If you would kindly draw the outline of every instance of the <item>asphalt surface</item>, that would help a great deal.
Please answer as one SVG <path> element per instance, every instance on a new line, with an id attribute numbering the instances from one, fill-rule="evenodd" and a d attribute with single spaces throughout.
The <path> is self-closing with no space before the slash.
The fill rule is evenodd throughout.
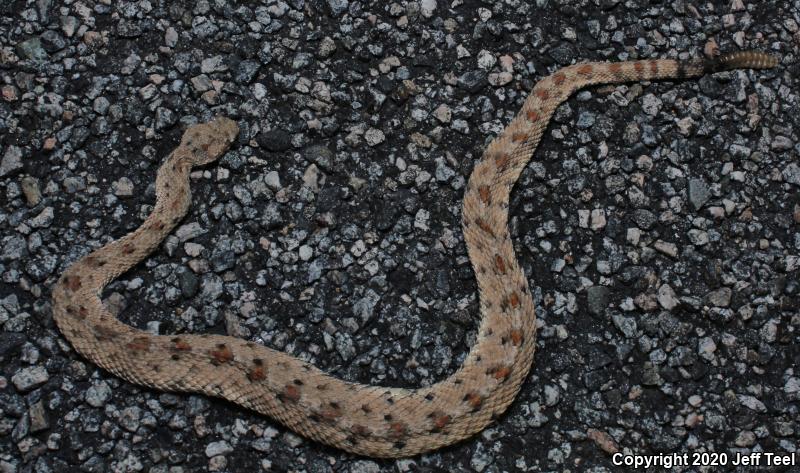
<path id="1" fill-rule="evenodd" d="M 731 465 L 738 454 L 795 452 L 800 463 L 800 192 L 798 67 L 800 4 L 790 1 L 665 2 L 597 0 L 362 2 L 355 1 L 201 2 L 9 1 L 0 7 L 0 472 L 155 472 L 634 471 L 614 464 L 614 455 L 682 454 L 708 464 L 702 453 L 726 454 L 726 465 L 677 467 L 673 471 L 751 471 Z M 194 204 L 181 227 L 154 255 L 112 284 L 103 295 L 123 321 L 155 333 L 229 333 L 291 353 L 347 380 L 409 388 L 436 382 L 456 370 L 474 340 L 478 319 L 476 287 L 460 231 L 460 204 L 467 177 L 486 144 L 509 122 L 536 81 L 562 66 L 585 60 L 700 57 L 715 43 L 723 52 L 751 47 L 776 54 L 782 61 L 776 70 L 729 72 L 692 80 L 596 87 L 580 92 L 560 107 L 537 153 L 515 187 L 510 210 L 517 254 L 535 292 L 541 329 L 535 365 L 516 402 L 496 424 L 470 440 L 428 455 L 393 462 L 358 458 L 298 437 L 275 422 L 225 402 L 199 396 L 156 392 L 126 383 L 77 356 L 51 321 L 50 289 L 61 272 L 80 256 L 136 228 L 153 206 L 155 170 L 188 125 L 223 114 L 240 122 L 240 140 L 221 161 L 202 170 L 193 181 Z M 800 471 L 798 464 L 758 471 Z"/>

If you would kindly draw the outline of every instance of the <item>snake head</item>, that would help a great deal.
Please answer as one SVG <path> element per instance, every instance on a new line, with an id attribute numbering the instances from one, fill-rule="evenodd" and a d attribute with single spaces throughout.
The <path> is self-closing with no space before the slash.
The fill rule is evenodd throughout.
<path id="1" fill-rule="evenodd" d="M 236 122 L 224 117 L 217 117 L 213 120 L 206 123 L 190 126 L 183 135 L 180 146 L 185 149 L 190 157 L 190 161 L 193 166 L 199 166 L 212 162 L 224 154 L 233 142 L 238 134 L 238 126 Z"/>

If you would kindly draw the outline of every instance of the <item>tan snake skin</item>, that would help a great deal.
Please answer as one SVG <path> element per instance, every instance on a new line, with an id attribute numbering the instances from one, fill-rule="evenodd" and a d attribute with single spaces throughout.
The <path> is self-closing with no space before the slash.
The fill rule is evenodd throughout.
<path id="1" fill-rule="evenodd" d="M 376 457 L 405 457 L 449 445 L 481 431 L 512 403 L 533 362 L 536 328 L 534 307 L 526 277 L 517 262 L 507 226 L 509 193 L 538 144 L 556 107 L 576 90 L 587 85 L 667 78 L 697 77 L 705 73 L 734 68 L 771 68 L 779 61 L 764 53 L 750 51 L 726 54 L 712 60 L 651 60 L 611 63 L 585 63 L 563 68 L 538 82 L 517 116 L 489 146 L 474 168 L 465 193 L 463 207 L 463 233 L 479 287 L 481 320 L 478 337 L 463 365 L 450 377 L 432 386 L 418 389 L 401 389 L 357 384 L 337 379 L 290 355 L 233 337 L 210 335 L 155 336 L 119 322 L 104 306 L 99 297 L 103 287 L 149 255 L 182 219 L 190 204 L 189 174 L 192 167 L 212 162 L 226 151 L 239 132 L 236 122 L 223 118 L 190 127 L 159 171 L 156 182 L 157 201 L 153 212 L 137 230 L 99 249 L 70 266 L 53 289 L 53 314 L 59 328 L 79 353 L 101 367 L 131 382 L 161 390 L 195 392 L 221 397 L 274 418 L 301 435 L 358 454 Z"/>

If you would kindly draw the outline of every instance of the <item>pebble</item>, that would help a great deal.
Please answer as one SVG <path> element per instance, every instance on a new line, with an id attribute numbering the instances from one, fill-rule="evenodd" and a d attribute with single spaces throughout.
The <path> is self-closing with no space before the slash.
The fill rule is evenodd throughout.
<path id="1" fill-rule="evenodd" d="M 739 447 L 752 447 L 756 442 L 756 438 L 755 434 L 751 431 L 747 430 L 748 431 L 742 431 L 737 434 L 735 441 L 735 445 Z"/>
<path id="2" fill-rule="evenodd" d="M 136 406 L 132 406 L 124 409 L 120 412 L 119 421 L 121 426 L 126 430 L 130 432 L 135 432 L 139 429 L 142 413 L 140 408 Z"/>
<path id="3" fill-rule="evenodd" d="M 154 84 L 151 83 L 139 89 L 139 96 L 146 102 L 148 102 L 155 98 L 158 94 L 158 87 Z"/>
<path id="4" fill-rule="evenodd" d="M 234 451 L 233 447 L 226 440 L 222 440 L 209 443 L 206 447 L 205 451 L 206 457 L 211 458 L 220 455 L 226 455 Z"/>
<path id="5" fill-rule="evenodd" d="M 277 171 L 269 171 L 264 177 L 264 181 L 267 186 L 274 191 L 279 191 L 282 187 L 280 180 L 280 177 Z"/>
<path id="6" fill-rule="evenodd" d="M 474 94 L 478 93 L 487 83 L 487 75 L 484 71 L 478 70 L 474 70 L 463 73 L 458 79 L 458 85 L 469 93 Z"/>
<path id="7" fill-rule="evenodd" d="M 595 315 L 603 315 L 609 303 L 610 292 L 608 288 L 604 286 L 592 286 L 587 289 L 587 299 L 589 312 Z"/>
<path id="8" fill-rule="evenodd" d="M 705 298 L 708 303 L 716 307 L 728 307 L 730 303 L 732 295 L 732 291 L 729 287 L 724 287 L 719 289 L 712 291 L 706 294 Z"/>
<path id="9" fill-rule="evenodd" d="M 693 179 L 689 179 L 688 192 L 689 200 L 695 210 L 699 210 L 707 202 L 711 194 L 708 186 L 703 179 L 691 178 Z"/>
<path id="10" fill-rule="evenodd" d="M 626 231 L 626 241 L 632 245 L 637 246 L 641 238 L 642 233 L 640 229 L 636 228 L 628 228 Z"/>
<path id="11" fill-rule="evenodd" d="M 324 170 L 330 170 L 333 164 L 334 156 L 333 152 L 330 149 L 323 145 L 315 145 L 309 147 L 304 151 L 303 155 L 306 160 L 314 163 L 320 168 Z"/>
<path id="12" fill-rule="evenodd" d="M 22 192 L 25 196 L 25 201 L 29 207 L 36 207 L 42 200 L 42 192 L 39 188 L 39 180 L 34 177 L 28 176 L 23 177 L 21 182 L 22 186 Z"/>
<path id="13" fill-rule="evenodd" d="M 257 140 L 259 145 L 269 151 L 278 152 L 288 150 L 291 146 L 291 137 L 287 131 L 280 129 L 274 129 L 258 135 Z"/>
<path id="14" fill-rule="evenodd" d="M 651 229 L 655 225 L 657 221 L 656 215 L 652 212 L 648 210 L 644 209 L 637 209 L 633 212 L 632 217 L 634 221 L 640 229 L 647 230 Z"/>
<path id="15" fill-rule="evenodd" d="M 212 271 L 219 273 L 234 267 L 236 261 L 235 254 L 230 239 L 226 238 L 222 238 L 213 249 L 209 259 Z"/>
<path id="16" fill-rule="evenodd" d="M 506 85 L 510 83 L 513 79 L 512 73 L 506 71 L 498 73 L 490 73 L 488 76 L 488 82 L 493 86 L 498 87 Z"/>
<path id="17" fill-rule="evenodd" d="M 362 325 L 366 325 L 368 321 L 372 319 L 374 314 L 374 311 L 380 299 L 380 295 L 372 289 L 368 289 L 365 295 L 354 304 L 353 305 L 353 315 L 359 318 Z"/>
<path id="18" fill-rule="evenodd" d="M 429 230 L 429 226 L 430 212 L 425 209 L 419 209 L 416 214 L 414 220 L 414 227 L 424 232 Z"/>
<path id="19" fill-rule="evenodd" d="M 3 155 L 2 161 L 0 161 L 0 177 L 7 176 L 23 168 L 22 158 L 23 154 L 22 149 L 14 145 L 10 145 L 6 149 Z"/>
<path id="20" fill-rule="evenodd" d="M 63 33 L 69 38 L 73 37 L 75 33 L 80 25 L 80 21 L 75 17 L 70 15 L 66 15 L 61 17 L 61 28 Z"/>
<path id="21" fill-rule="evenodd" d="M 669 256 L 674 258 L 678 256 L 678 247 L 674 243 L 666 242 L 659 240 L 657 240 L 653 245 L 656 250 Z"/>
<path id="22" fill-rule="evenodd" d="M 327 36 L 322 39 L 317 53 L 320 57 L 324 59 L 329 57 L 337 50 L 336 43 L 331 37 Z"/>
<path id="23" fill-rule="evenodd" d="M 182 271 L 179 275 L 179 286 L 182 294 L 186 299 L 193 297 L 197 292 L 199 284 L 199 281 L 196 275 L 191 271 Z"/>
<path id="24" fill-rule="evenodd" d="M 482 50 L 478 53 L 477 60 L 478 67 L 484 70 L 489 70 L 493 68 L 497 61 L 497 58 L 490 52 L 486 50 Z"/>
<path id="25" fill-rule="evenodd" d="M 223 289 L 223 282 L 221 278 L 215 274 L 205 274 L 201 280 L 200 293 L 200 297 L 207 302 L 211 302 L 217 299 L 222 295 Z"/>
<path id="26" fill-rule="evenodd" d="M 125 177 L 121 177 L 120 179 L 112 183 L 112 190 L 114 194 L 119 197 L 129 197 L 133 195 L 134 187 L 133 182 L 129 178 Z"/>
<path id="27" fill-rule="evenodd" d="M 155 122 L 155 126 L 156 130 L 164 130 L 169 128 L 177 123 L 178 117 L 176 113 L 170 109 L 165 107 L 159 107 L 156 109 Z"/>
<path id="28" fill-rule="evenodd" d="M 739 395 L 739 400 L 741 404 L 751 410 L 756 412 L 763 413 L 767 412 L 767 408 L 760 400 L 753 396 L 747 395 Z"/>
<path id="29" fill-rule="evenodd" d="M 607 223 L 605 211 L 604 209 L 595 209 L 591 211 L 590 228 L 595 231 L 599 231 L 605 227 Z"/>
<path id="30" fill-rule="evenodd" d="M 705 337 L 699 340 L 698 351 L 699 355 L 705 359 L 710 360 L 714 359 L 714 354 L 717 348 L 717 345 L 711 337 Z"/>
<path id="31" fill-rule="evenodd" d="M 587 432 L 587 437 L 592 440 L 605 452 L 609 454 L 613 454 L 619 451 L 619 448 L 615 440 L 608 433 L 595 429 L 589 429 Z"/>
<path id="32" fill-rule="evenodd" d="M 385 135 L 381 130 L 373 128 L 369 128 L 365 133 L 365 139 L 368 145 L 374 147 L 385 141 Z"/>
<path id="33" fill-rule="evenodd" d="M 660 111 L 662 107 L 662 101 L 657 97 L 653 94 L 646 94 L 642 99 L 642 110 L 647 114 L 653 117 L 657 116 Z"/>
<path id="34" fill-rule="evenodd" d="M 47 52 L 52 54 L 57 52 L 65 48 L 67 44 L 66 40 L 65 40 L 57 30 L 45 30 L 40 37 L 42 48 Z"/>
<path id="35" fill-rule="evenodd" d="M 209 58 L 203 59 L 201 63 L 201 73 L 208 74 L 216 72 L 220 72 L 228 70 L 228 64 L 227 66 L 224 56 L 218 55 Z"/>
<path id="36" fill-rule="evenodd" d="M 244 84 L 250 84 L 256 77 L 261 67 L 261 63 L 259 61 L 251 60 L 246 60 L 239 63 L 236 68 L 234 79 L 237 83 Z"/>
<path id="37" fill-rule="evenodd" d="M 642 384 L 646 386 L 655 386 L 662 385 L 664 381 L 660 375 L 657 367 L 650 362 L 645 362 L 642 371 Z"/>
<path id="38" fill-rule="evenodd" d="M 86 390 L 85 395 L 85 399 L 86 403 L 93 407 L 103 407 L 111 397 L 112 394 L 111 389 L 105 381 L 100 381 L 95 383 Z"/>
<path id="39" fill-rule="evenodd" d="M 619 314 L 615 314 L 612 316 L 612 320 L 617 329 L 624 334 L 626 338 L 634 338 L 636 335 L 638 327 L 635 318 L 623 316 Z"/>
<path id="40" fill-rule="evenodd" d="M 27 249 L 27 243 L 25 239 L 17 235 L 13 235 L 5 240 L 1 257 L 2 261 L 9 261 L 18 260 L 24 257 L 28 254 Z"/>
<path id="41" fill-rule="evenodd" d="M 784 392 L 787 394 L 796 394 L 800 393 L 800 377 L 789 377 L 786 381 L 784 388 Z"/>
<path id="42" fill-rule="evenodd" d="M 451 122 L 452 116 L 452 112 L 450 108 L 445 104 L 441 104 L 434 110 L 433 115 L 438 121 L 444 124 Z"/>
<path id="43" fill-rule="evenodd" d="M 657 296 L 659 304 L 666 310 L 671 310 L 675 308 L 679 303 L 675 293 L 671 286 L 664 284 L 659 287 Z"/>
<path id="44" fill-rule="evenodd" d="M 23 392 L 27 392 L 43 384 L 49 380 L 49 376 L 47 370 L 41 366 L 32 366 L 30 367 L 22 368 L 13 375 L 11 379 L 12 382 L 18 391 Z"/>
<path id="45" fill-rule="evenodd" d="M 33 433 L 41 432 L 50 428 L 50 424 L 46 408 L 43 401 L 41 399 L 32 405 L 28 411 L 30 422 L 30 432 Z"/>
<path id="46" fill-rule="evenodd" d="M 42 62 L 48 59 L 48 54 L 42 46 L 41 39 L 34 37 L 21 42 L 16 45 L 16 50 L 21 58 L 31 60 L 35 62 Z"/>
<path id="47" fill-rule="evenodd" d="M 335 347 L 336 351 L 342 359 L 342 360 L 347 361 L 352 360 L 356 354 L 356 350 L 352 338 L 347 333 L 338 332 L 335 336 Z"/>
<path id="48" fill-rule="evenodd" d="M 326 0 L 331 10 L 332 15 L 335 17 L 339 17 L 345 12 L 346 12 L 349 6 L 349 0 Z"/>
<path id="49" fill-rule="evenodd" d="M 791 149 L 795 146 L 791 139 L 785 136 L 781 135 L 776 135 L 773 139 L 770 146 L 772 150 L 781 151 L 786 151 Z"/>
<path id="50" fill-rule="evenodd" d="M 179 36 L 177 30 L 173 27 L 168 27 L 165 32 L 164 40 L 167 47 L 174 48 L 178 44 Z"/>
<path id="51" fill-rule="evenodd" d="M 783 169 L 782 174 L 785 180 L 791 184 L 795 185 L 800 186 L 800 165 L 795 163 L 791 163 Z"/>
<path id="52" fill-rule="evenodd" d="M 688 236 L 689 240 L 693 245 L 698 246 L 703 246 L 709 243 L 709 237 L 707 232 L 702 230 L 697 229 L 693 229 L 688 232 Z"/>
<path id="53" fill-rule="evenodd" d="M 421 0 L 420 4 L 420 8 L 421 12 L 424 17 L 429 18 L 433 16 L 437 8 L 437 0 Z"/>
<path id="54" fill-rule="evenodd" d="M 595 124 L 596 119 L 596 115 L 589 111 L 581 111 L 579 114 L 578 119 L 575 125 L 580 129 L 584 130 L 589 129 Z"/>
<path id="55" fill-rule="evenodd" d="M 192 222 L 180 226 L 174 233 L 181 243 L 195 238 L 208 232 L 197 222 Z"/>
<path id="56" fill-rule="evenodd" d="M 35 216 L 28 221 L 29 225 L 34 228 L 46 228 L 51 225 L 55 215 L 53 207 L 48 206 L 43 209 Z"/>
<path id="57" fill-rule="evenodd" d="M 301 245 L 298 250 L 298 254 L 300 258 L 302 261 L 306 261 L 310 260 L 313 256 L 313 248 L 307 245 Z"/>

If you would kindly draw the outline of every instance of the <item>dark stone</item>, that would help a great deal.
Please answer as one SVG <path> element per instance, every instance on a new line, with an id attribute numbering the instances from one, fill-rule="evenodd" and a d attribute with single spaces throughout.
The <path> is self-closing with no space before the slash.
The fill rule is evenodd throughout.
<path id="1" fill-rule="evenodd" d="M 179 284 L 183 297 L 190 298 L 196 295 L 198 289 L 199 281 L 195 274 L 190 270 L 185 270 L 179 274 Z"/>
<path id="2" fill-rule="evenodd" d="M 587 304 L 589 312 L 594 315 L 602 315 L 609 303 L 609 289 L 604 286 L 592 286 L 587 289 Z"/>
<path id="3" fill-rule="evenodd" d="M 338 17 L 347 11 L 349 4 L 348 0 L 326 0 L 330 8 L 331 12 L 334 17 Z"/>
<path id="4" fill-rule="evenodd" d="M 339 189 L 338 187 L 325 187 L 319 193 L 317 199 L 317 212 L 323 213 L 331 210 L 335 208 L 341 199 Z"/>
<path id="5" fill-rule="evenodd" d="M 176 114 L 171 109 L 164 107 L 160 107 L 156 110 L 155 125 L 155 129 L 160 130 L 166 129 L 172 126 L 177 122 L 178 118 Z"/>
<path id="6" fill-rule="evenodd" d="M 399 210 L 395 205 L 388 204 L 384 202 L 383 204 L 376 208 L 374 214 L 376 227 L 382 231 L 386 231 L 392 228 L 396 221 Z"/>
<path id="7" fill-rule="evenodd" d="M 689 366 L 693 365 L 697 361 L 697 357 L 694 352 L 685 346 L 679 346 L 674 349 L 670 355 L 668 362 L 669 366 L 673 367 L 680 366 Z"/>
<path id="8" fill-rule="evenodd" d="M 688 180 L 688 198 L 695 210 L 700 210 L 710 197 L 710 191 L 708 186 L 704 180 L 697 178 L 693 178 Z"/>
<path id="9" fill-rule="evenodd" d="M 258 134 L 256 139 L 259 145 L 269 151 L 275 152 L 288 150 L 291 146 L 291 136 L 287 131 L 280 129 L 275 129 Z"/>
<path id="10" fill-rule="evenodd" d="M 280 212 L 279 205 L 275 202 L 270 202 L 264 210 L 261 219 L 261 226 L 266 230 L 272 230 L 278 228 L 284 224 L 284 219 Z"/>
<path id="11" fill-rule="evenodd" d="M 24 59 L 28 59 L 39 62 L 46 60 L 48 56 L 39 38 L 31 38 L 17 44 L 16 47 L 17 54 Z"/>
<path id="12" fill-rule="evenodd" d="M 583 380 L 586 388 L 593 391 L 599 389 L 609 379 L 608 375 L 608 371 L 604 370 L 597 370 L 586 373 Z"/>
<path id="13" fill-rule="evenodd" d="M 134 38 L 140 36 L 142 32 L 141 26 L 137 23 L 127 20 L 121 20 L 117 25 L 117 34 L 122 37 L 129 38 Z"/>
<path id="14" fill-rule="evenodd" d="M 238 84 L 248 84 L 252 82 L 256 76 L 261 66 L 260 62 L 253 60 L 246 60 L 240 62 L 236 68 L 234 79 Z"/>
<path id="15" fill-rule="evenodd" d="M 647 269 L 643 266 L 628 266 L 620 272 L 619 277 L 623 283 L 628 284 L 638 281 L 643 278 L 647 275 Z"/>
<path id="16" fill-rule="evenodd" d="M 549 56 L 557 63 L 563 66 L 571 64 L 578 56 L 577 50 L 571 43 L 563 42 L 549 51 Z"/>
<path id="17" fill-rule="evenodd" d="M 321 170 L 330 170 L 333 163 L 334 154 L 330 149 L 323 145 L 313 145 L 305 149 L 303 153 L 304 158 L 308 161 L 312 162 L 318 166 Z"/>
<path id="18" fill-rule="evenodd" d="M 699 84 L 701 92 L 709 97 L 716 98 L 720 96 L 722 92 L 723 88 L 721 84 L 711 75 L 707 75 L 699 78 Z"/>
<path id="19" fill-rule="evenodd" d="M 406 293 L 412 289 L 416 284 L 416 277 L 414 273 L 408 269 L 403 267 L 399 267 L 387 275 L 388 282 L 395 291 L 399 293 Z"/>
<path id="20" fill-rule="evenodd" d="M 657 367 L 650 362 L 645 362 L 641 372 L 642 372 L 642 384 L 648 386 L 660 385 L 663 384 L 663 380 L 660 375 Z"/>
<path id="21" fill-rule="evenodd" d="M 378 89 L 382 91 L 385 94 L 389 94 L 395 89 L 396 85 L 394 81 L 388 77 L 383 75 L 378 78 L 377 83 Z"/>
<path id="22" fill-rule="evenodd" d="M 53 255 L 46 255 L 42 257 L 34 260 L 29 260 L 25 265 L 25 272 L 35 281 L 39 282 L 45 280 L 54 270 L 58 263 L 57 258 Z"/>
<path id="23" fill-rule="evenodd" d="M 55 30 L 47 30 L 40 36 L 42 48 L 49 53 L 53 53 L 58 51 L 66 47 L 67 43 L 65 39 Z"/>
<path id="24" fill-rule="evenodd" d="M 234 251 L 231 249 L 217 247 L 212 253 L 210 261 L 213 272 L 221 272 L 232 268 L 235 264 L 236 259 Z"/>
<path id="25" fill-rule="evenodd" d="M 486 72 L 479 70 L 472 70 L 461 75 L 458 79 L 457 85 L 471 94 L 474 94 L 481 90 L 488 82 Z"/>
<path id="26" fill-rule="evenodd" d="M 637 226 L 642 229 L 647 230 L 651 229 L 657 221 L 657 216 L 648 210 L 644 209 L 638 209 L 633 212 L 633 219 Z"/>
<path id="27" fill-rule="evenodd" d="M 83 145 L 91 133 L 88 127 L 81 126 L 73 129 L 70 137 L 69 142 L 73 149 L 74 150 L 80 149 Z"/>
<path id="28" fill-rule="evenodd" d="M 17 355 L 19 348 L 26 342 L 26 337 L 20 333 L 6 332 L 0 332 L 0 359 L 3 359 L 9 356 Z"/>

